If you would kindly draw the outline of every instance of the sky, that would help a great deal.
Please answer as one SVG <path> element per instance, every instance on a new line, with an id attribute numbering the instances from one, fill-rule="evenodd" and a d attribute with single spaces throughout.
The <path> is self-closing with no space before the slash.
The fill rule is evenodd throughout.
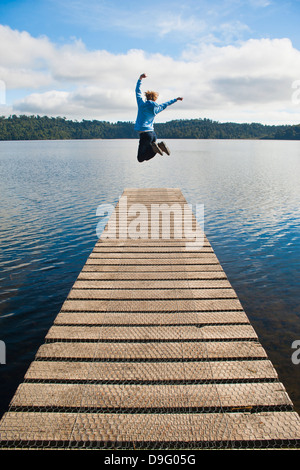
<path id="1" fill-rule="evenodd" d="M 258 122 L 264 124 L 300 124 L 300 0 L 180 0 L 154 0 L 147 2 L 132 0 L 6 0 L 0 0 L 0 115 L 7 116 L 14 114 L 59 116 L 75 120 L 135 121 L 136 115 L 135 85 L 140 73 L 146 73 L 147 77 L 142 83 L 143 91 L 154 90 L 159 92 L 158 103 L 180 96 L 184 98 L 157 116 L 156 123 L 178 119 L 206 118 L 222 122 Z"/>

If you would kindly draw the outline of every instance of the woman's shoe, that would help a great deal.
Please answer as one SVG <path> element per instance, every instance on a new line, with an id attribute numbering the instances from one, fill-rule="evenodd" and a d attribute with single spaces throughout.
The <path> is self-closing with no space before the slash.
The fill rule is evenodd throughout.
<path id="1" fill-rule="evenodd" d="M 157 142 L 153 142 L 151 145 L 152 147 L 155 152 L 156 153 L 160 153 L 158 154 L 163 155 L 163 151 L 161 149 L 156 143 Z"/>
<path id="2" fill-rule="evenodd" d="M 170 155 L 170 151 L 168 147 L 166 146 L 165 142 L 161 141 L 163 142 L 158 143 L 158 147 L 163 151 L 161 152 L 165 152 L 168 155 Z"/>

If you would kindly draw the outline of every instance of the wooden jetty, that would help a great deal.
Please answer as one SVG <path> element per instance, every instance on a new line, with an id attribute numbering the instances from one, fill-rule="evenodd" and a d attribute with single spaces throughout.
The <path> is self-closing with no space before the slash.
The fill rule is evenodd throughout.
<path id="1" fill-rule="evenodd" d="M 154 189 L 126 189 L 110 217 L 108 225 L 92 251 L 25 376 L 0 423 L 1 448 L 160 449 L 296 448 L 300 447 L 300 420 L 287 393 L 247 317 L 210 244 L 193 215 L 192 226 L 202 237 L 193 240 L 190 233 L 177 236 L 187 202 L 179 189 L 158 188 Z M 169 213 L 170 231 L 163 224 L 162 213 L 150 222 L 151 209 L 159 207 Z"/>

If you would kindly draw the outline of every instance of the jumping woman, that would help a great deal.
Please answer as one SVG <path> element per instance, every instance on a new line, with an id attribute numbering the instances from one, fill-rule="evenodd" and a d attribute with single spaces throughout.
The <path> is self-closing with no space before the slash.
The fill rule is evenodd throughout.
<path id="1" fill-rule="evenodd" d="M 170 156 L 170 151 L 164 142 L 156 143 L 157 139 L 156 133 L 154 131 L 154 120 L 156 115 L 162 111 L 168 106 L 171 105 L 179 100 L 182 101 L 182 97 L 176 98 L 162 104 L 157 104 L 156 101 L 158 97 L 158 92 L 150 91 L 145 92 L 146 100 L 144 101 L 141 90 L 142 79 L 147 78 L 146 74 L 141 74 L 137 82 L 135 90 L 138 108 L 138 113 L 134 129 L 139 132 L 140 138 L 137 158 L 139 162 L 150 160 L 157 154 L 163 155 L 163 152 Z"/>

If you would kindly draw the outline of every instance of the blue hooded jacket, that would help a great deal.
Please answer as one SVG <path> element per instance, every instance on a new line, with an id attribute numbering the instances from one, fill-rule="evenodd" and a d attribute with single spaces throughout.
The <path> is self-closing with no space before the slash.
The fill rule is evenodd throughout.
<path id="1" fill-rule="evenodd" d="M 140 78 L 137 82 L 136 89 L 135 89 L 138 108 L 138 112 L 134 130 L 141 132 L 154 131 L 154 119 L 156 115 L 162 111 L 168 106 L 176 102 L 178 99 L 173 99 L 169 101 L 162 104 L 158 104 L 155 102 L 150 100 L 144 101 L 142 95 L 141 89 L 141 84 L 142 80 Z"/>

